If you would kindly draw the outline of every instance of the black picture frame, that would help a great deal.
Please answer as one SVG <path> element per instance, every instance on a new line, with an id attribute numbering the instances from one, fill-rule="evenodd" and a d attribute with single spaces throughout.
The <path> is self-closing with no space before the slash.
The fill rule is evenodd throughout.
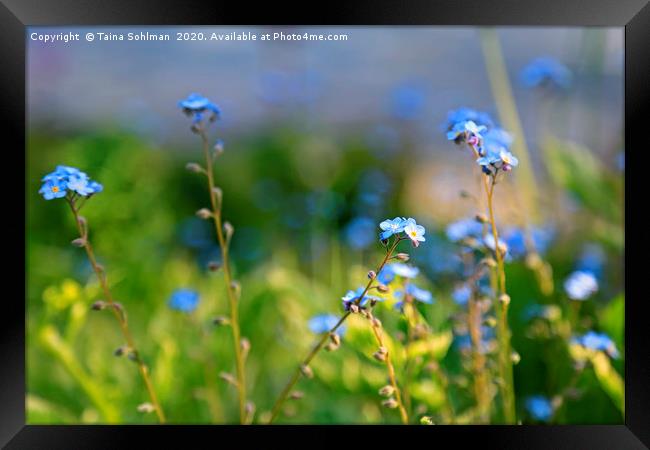
<path id="1" fill-rule="evenodd" d="M 395 2 L 389 0 L 335 1 L 319 4 L 308 3 L 283 9 L 276 3 L 245 3 L 196 1 L 109 0 L 1 0 L 0 5 L 0 87 L 2 102 L 0 109 L 3 132 L 5 175 L 14 191 L 24 190 L 25 146 L 26 109 L 25 88 L 26 27 L 33 25 L 207 25 L 243 24 L 376 25 L 443 25 L 612 26 L 625 28 L 625 145 L 627 157 L 625 180 L 625 213 L 626 233 L 631 233 L 634 244 L 626 253 L 625 376 L 625 425 L 506 426 L 408 427 L 382 426 L 365 427 L 351 426 L 256 426 L 247 428 L 236 426 L 34 426 L 25 424 L 25 333 L 24 282 L 20 285 L 20 273 L 10 274 L 9 266 L 18 272 L 25 269 L 25 198 L 14 192 L 3 197 L 7 214 L 7 230 L 2 234 L 5 252 L 5 289 L 5 293 L 0 314 L 0 444 L 12 449 L 38 448 L 59 449 L 132 447 L 139 443 L 147 448 L 194 447 L 200 440 L 216 446 L 252 439 L 282 438 L 286 442 L 304 446 L 317 441 L 338 445 L 334 435 L 344 433 L 369 445 L 403 433 L 414 434 L 427 445 L 465 444 L 469 441 L 490 448 L 638 449 L 650 446 L 650 347 L 646 342 L 647 318 L 643 293 L 643 278 L 634 276 L 644 272 L 644 190 L 642 170 L 647 166 L 641 159 L 647 152 L 648 140 L 644 122 L 650 110 L 650 6 L 646 0 L 502 0 L 498 1 L 460 0 Z"/>

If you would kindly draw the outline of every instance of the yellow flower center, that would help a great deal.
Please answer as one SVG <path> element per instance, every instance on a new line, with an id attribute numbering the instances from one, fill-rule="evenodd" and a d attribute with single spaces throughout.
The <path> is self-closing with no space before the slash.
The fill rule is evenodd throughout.
<path id="1" fill-rule="evenodd" d="M 412 237 L 416 237 L 417 236 L 417 232 L 415 231 L 413 231 L 410 233 Z"/>
<path id="2" fill-rule="evenodd" d="M 59 192 L 59 187 L 57 186 L 53 186 L 51 189 L 53 193 L 55 193 Z"/>

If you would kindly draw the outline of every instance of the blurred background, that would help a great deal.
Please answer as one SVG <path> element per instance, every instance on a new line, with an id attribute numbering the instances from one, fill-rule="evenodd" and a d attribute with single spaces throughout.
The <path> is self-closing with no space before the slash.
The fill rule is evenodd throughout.
<path id="1" fill-rule="evenodd" d="M 209 204 L 204 179 L 183 169 L 188 161 L 202 162 L 200 141 L 176 103 L 192 92 L 202 93 L 222 108 L 222 119 L 211 128 L 211 137 L 223 139 L 225 151 L 215 165 L 216 180 L 224 193 L 224 217 L 234 225 L 233 268 L 242 285 L 241 316 L 243 334 L 253 343 L 247 365 L 250 396 L 262 418 L 314 338 L 307 321 L 317 313 L 341 314 L 340 296 L 360 285 L 381 256 L 377 224 L 387 217 L 411 216 L 427 227 L 427 241 L 412 253 L 421 284 L 432 291 L 437 302 L 421 309 L 438 338 L 433 358 L 446 372 L 450 385 L 445 388 L 435 373 L 413 388 L 414 402 L 432 416 L 451 404 L 461 424 L 473 421 L 461 413 L 469 404 L 462 341 L 454 317 L 464 309 L 451 295 L 463 278 L 458 246 L 449 240 L 448 224 L 474 215 L 481 207 L 473 158 L 445 138 L 448 112 L 463 106 L 483 111 L 514 136 L 513 150 L 521 165 L 496 189 L 496 214 L 500 229 L 514 232 L 527 226 L 545 231 L 546 241 L 536 249 L 547 264 L 545 285 L 524 256 L 513 253 L 507 265 L 514 347 L 522 358 L 515 368 L 518 417 L 525 423 L 545 421 L 525 400 L 537 396 L 552 399 L 568 385 L 572 390 L 551 421 L 559 423 L 623 423 L 623 268 L 623 29 L 410 27 L 286 28 L 38 28 L 27 33 L 80 32 L 81 42 L 46 44 L 28 39 L 27 260 L 27 406 L 29 423 L 154 423 L 156 417 L 136 411 L 147 398 L 134 365 L 111 354 L 123 342 L 112 316 L 88 309 L 100 297 L 98 284 L 82 251 L 68 244 L 76 235 L 74 222 L 62 200 L 45 201 L 38 193 L 41 178 L 60 164 L 78 167 L 105 186 L 83 209 L 99 260 L 105 267 L 115 296 L 127 309 L 130 327 L 148 365 L 170 423 L 219 423 L 236 421 L 236 391 L 217 375 L 234 371 L 230 330 L 211 326 L 211 318 L 228 313 L 222 274 L 208 272 L 207 263 L 220 258 L 210 224 L 195 218 L 194 211 Z M 288 403 L 282 421 L 299 423 L 399 423 L 394 411 L 382 409 L 376 393 L 386 376 L 350 323 L 348 341 L 336 352 L 321 355 L 312 363 L 316 378 L 298 384 L 305 398 Z M 572 308 L 562 283 L 575 270 L 588 268 L 598 279 L 599 291 L 582 305 L 582 329 L 607 333 L 621 356 L 573 378 L 573 357 L 559 327 Z M 347 34 L 347 40 L 319 42 L 174 41 L 176 31 Z M 539 57 L 554 58 L 571 72 L 568 83 L 533 83 L 525 69 Z M 87 31 L 171 33 L 171 42 L 83 41 Z M 168 307 L 169 296 L 179 287 L 198 291 L 199 307 L 189 315 Z M 560 318 L 532 319 L 530 311 L 549 306 L 560 308 Z M 381 320 L 399 326 L 396 312 L 384 309 Z"/>

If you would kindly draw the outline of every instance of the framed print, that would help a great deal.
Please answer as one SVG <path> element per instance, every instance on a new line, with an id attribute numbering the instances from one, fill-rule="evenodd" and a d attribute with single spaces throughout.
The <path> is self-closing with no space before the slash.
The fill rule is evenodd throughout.
<path id="1" fill-rule="evenodd" d="M 7 448 L 111 448 L 145 440 L 153 447 L 173 448 L 200 440 L 296 439 L 306 445 L 317 436 L 334 444 L 354 436 L 370 443 L 414 433 L 425 442 L 478 442 L 491 448 L 648 448 L 650 419 L 643 277 L 633 274 L 644 269 L 643 167 L 648 91 L 650 7 L 643 1 L 550 2 L 460 0 L 396 5 L 388 1 L 322 5 L 318 12 L 187 2 L 4 2 L 0 5 L 3 109 L 7 165 L 7 269 L 3 322 L 0 438 Z"/>

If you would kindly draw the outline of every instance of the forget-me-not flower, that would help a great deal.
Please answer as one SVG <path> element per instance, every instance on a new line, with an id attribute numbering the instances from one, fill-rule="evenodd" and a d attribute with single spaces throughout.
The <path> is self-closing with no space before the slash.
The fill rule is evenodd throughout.
<path id="1" fill-rule="evenodd" d="M 619 353 L 614 342 L 610 337 L 603 333 L 599 333 L 594 331 L 589 331 L 583 335 L 572 339 L 572 343 L 580 345 L 588 349 L 602 351 L 608 354 L 612 358 L 616 359 L 619 357 Z"/>
<path id="2" fill-rule="evenodd" d="M 458 242 L 464 239 L 471 238 L 478 238 L 482 235 L 483 227 L 480 223 L 473 218 L 469 218 L 467 219 L 463 219 L 450 223 L 446 228 L 446 235 L 449 240 L 453 242 Z"/>
<path id="3" fill-rule="evenodd" d="M 342 297 L 342 301 L 345 311 L 349 310 L 351 304 L 356 302 L 360 298 L 366 288 L 362 286 L 355 290 L 350 290 Z M 384 299 L 380 297 L 373 295 L 369 294 L 366 292 L 359 304 L 360 307 L 365 307 L 369 301 L 383 301 Z"/>
<path id="4" fill-rule="evenodd" d="M 185 114 L 193 117 L 193 123 L 196 124 L 202 120 L 206 112 L 210 113 L 210 119 L 218 119 L 221 115 L 221 111 L 219 107 L 213 103 L 207 98 L 197 93 L 191 93 L 187 98 L 178 102 L 178 104 Z"/>
<path id="5" fill-rule="evenodd" d="M 90 179 L 87 174 L 74 167 L 59 165 L 54 171 L 46 175 L 42 178 L 43 184 L 39 192 L 47 201 L 56 198 L 62 198 L 66 196 L 68 192 L 72 192 L 81 196 L 87 197 L 95 193 L 101 192 L 103 189 L 102 185 Z"/>
<path id="6" fill-rule="evenodd" d="M 522 70 L 521 75 L 522 81 L 526 87 L 549 86 L 554 86 L 562 89 L 566 89 L 571 85 L 572 74 L 570 70 L 556 59 L 548 57 L 541 57 L 533 60 Z"/>
<path id="7" fill-rule="evenodd" d="M 532 418 L 538 421 L 547 422 L 552 418 L 554 411 L 551 401 L 547 398 L 543 396 L 539 395 L 534 395 L 536 396 L 531 396 L 526 399 L 525 404 L 527 410 L 530 414 Z"/>
<path id="8" fill-rule="evenodd" d="M 401 233 L 403 231 L 406 224 L 406 218 L 397 217 L 393 219 L 388 219 L 381 222 L 379 226 L 382 231 L 380 234 L 380 240 L 386 240 L 392 236 L 392 235 Z"/>
<path id="9" fill-rule="evenodd" d="M 189 289 L 178 289 L 174 291 L 170 297 L 168 304 L 170 308 L 186 313 L 190 313 L 195 310 L 198 305 L 199 299 L 199 295 L 196 291 Z"/>
<path id="10" fill-rule="evenodd" d="M 454 289 L 452 293 L 452 300 L 459 305 L 463 306 L 467 304 L 471 297 L 472 292 L 470 287 L 464 284 Z"/>
<path id="11" fill-rule="evenodd" d="M 412 283 L 408 283 L 405 287 L 404 291 L 400 290 L 395 292 L 394 294 L 396 298 L 401 299 L 395 304 L 395 308 L 400 309 L 402 308 L 405 296 L 409 297 L 414 300 L 423 303 L 428 304 L 432 304 L 434 300 L 432 294 L 428 291 L 419 287 Z"/>
<path id="12" fill-rule="evenodd" d="M 446 127 L 447 131 L 452 130 L 456 124 L 471 121 L 478 125 L 481 125 L 490 128 L 494 125 L 494 123 L 488 114 L 484 112 L 477 111 L 473 109 L 465 107 L 458 108 L 460 109 L 453 110 L 448 113 Z"/>
<path id="13" fill-rule="evenodd" d="M 585 300 L 598 291 L 598 283 L 596 278 L 593 273 L 585 271 L 575 271 L 567 278 L 564 284 L 564 287 L 567 294 L 572 300 Z"/>
<path id="14" fill-rule="evenodd" d="M 416 223 L 415 219 L 408 218 L 404 227 L 404 232 L 411 241 L 414 247 L 418 247 L 420 242 L 425 242 L 425 239 L 424 235 L 426 231 L 424 227 Z"/>

